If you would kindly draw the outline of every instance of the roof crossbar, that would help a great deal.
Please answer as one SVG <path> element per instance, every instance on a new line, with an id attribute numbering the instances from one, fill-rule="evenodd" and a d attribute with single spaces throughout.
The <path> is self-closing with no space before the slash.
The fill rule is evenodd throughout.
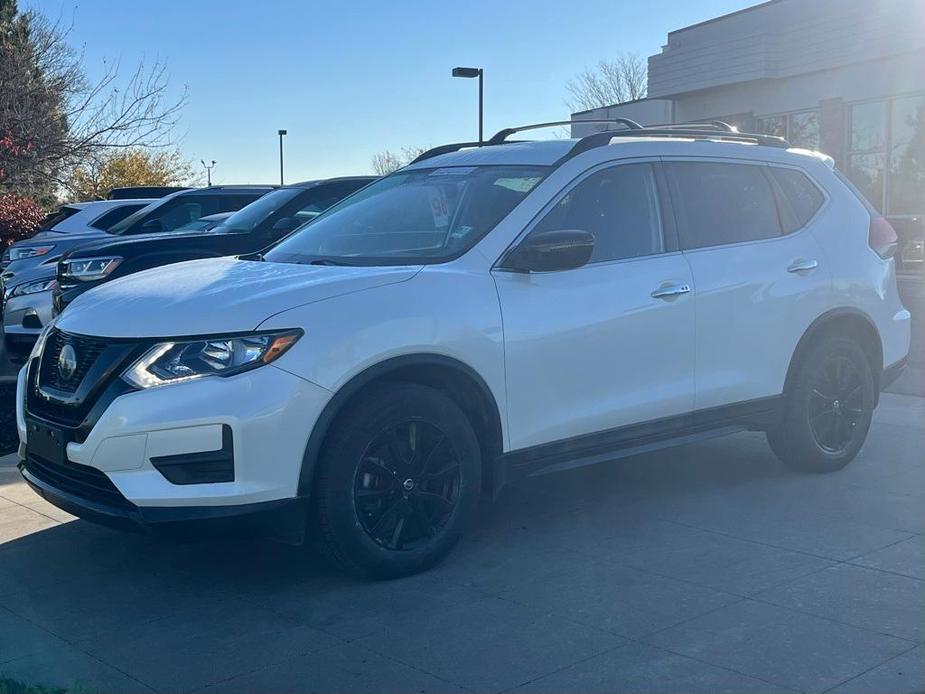
<path id="1" fill-rule="evenodd" d="M 427 150 L 414 159 L 411 164 L 417 163 L 440 155 L 471 147 L 492 146 L 506 143 L 508 137 L 519 132 L 550 127 L 572 125 L 576 123 L 623 125 L 625 128 L 635 130 L 644 128 L 638 123 L 628 118 L 614 118 L 610 119 L 592 119 L 577 121 L 557 121 L 533 124 L 503 129 L 484 142 L 466 142 L 446 144 Z"/>

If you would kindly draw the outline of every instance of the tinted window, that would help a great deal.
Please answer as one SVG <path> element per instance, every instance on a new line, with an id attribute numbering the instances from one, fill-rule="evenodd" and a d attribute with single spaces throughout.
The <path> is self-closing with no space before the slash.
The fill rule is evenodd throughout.
<path id="1" fill-rule="evenodd" d="M 111 210 L 105 213 L 92 222 L 89 226 L 102 230 L 107 230 L 127 217 L 131 214 L 147 205 L 147 203 L 143 204 L 131 205 L 125 205 Z"/>
<path id="2" fill-rule="evenodd" d="M 781 227 L 775 199 L 770 183 L 761 166 L 712 162 L 671 162 L 667 167 L 672 187 L 672 195 L 676 208 L 682 249 L 691 249 L 771 238 L 781 235 Z"/>
<path id="3" fill-rule="evenodd" d="M 263 195 L 265 191 L 242 194 L 208 194 L 204 193 L 182 194 L 166 199 L 162 204 L 147 207 L 110 228 L 108 232 L 116 234 L 136 234 L 170 232 L 202 217 L 224 212 L 235 211 L 247 205 Z"/>
<path id="4" fill-rule="evenodd" d="M 531 232 L 572 229 L 579 229 L 590 232 L 596 237 L 591 262 L 601 262 L 649 255 L 664 251 L 657 191 L 653 170 L 650 164 L 633 164 L 609 168 L 593 174 L 581 182 L 565 195 Z"/>
<path id="5" fill-rule="evenodd" d="M 774 167 L 770 167 L 769 171 L 779 186 L 783 193 L 793 219 L 784 219 L 784 232 L 789 233 L 805 226 L 821 207 L 824 201 L 824 196 L 817 186 L 803 173 L 797 170 Z"/>
<path id="6" fill-rule="evenodd" d="M 38 227 L 38 231 L 44 231 L 49 230 L 69 217 L 80 211 L 80 208 L 67 206 L 63 206 L 55 212 L 48 214 Z"/>

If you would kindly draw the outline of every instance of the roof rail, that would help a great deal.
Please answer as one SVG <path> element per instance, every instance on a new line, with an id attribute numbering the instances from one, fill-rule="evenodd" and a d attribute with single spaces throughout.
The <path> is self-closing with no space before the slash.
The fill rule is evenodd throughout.
<path id="1" fill-rule="evenodd" d="M 784 138 L 761 134 L 741 133 L 724 123 L 728 129 L 717 129 L 711 124 L 683 124 L 649 127 L 633 130 L 604 131 L 581 138 L 568 153 L 555 164 L 559 165 L 583 152 L 596 148 L 609 145 L 615 137 L 658 137 L 737 142 L 787 149 L 791 145 Z"/>
<path id="2" fill-rule="evenodd" d="M 569 120 L 540 123 L 508 128 L 499 131 L 486 141 L 482 142 L 468 142 L 452 143 L 432 148 L 424 152 L 409 163 L 412 164 L 444 154 L 457 151 L 464 148 L 499 145 L 504 144 L 509 136 L 519 132 L 556 126 L 572 125 L 576 123 L 589 124 L 609 124 L 624 125 L 627 129 L 636 130 L 644 128 L 638 123 L 628 118 L 613 118 L 611 119 L 591 119 L 576 121 Z"/>
<path id="3" fill-rule="evenodd" d="M 636 130 L 643 129 L 642 125 L 628 118 L 613 118 L 609 119 L 590 119 L 557 121 L 534 124 L 502 129 L 485 142 L 486 145 L 495 145 L 504 143 L 509 136 L 523 131 L 539 129 L 556 126 L 560 126 L 580 124 L 614 124 L 621 125 L 630 130 Z"/>

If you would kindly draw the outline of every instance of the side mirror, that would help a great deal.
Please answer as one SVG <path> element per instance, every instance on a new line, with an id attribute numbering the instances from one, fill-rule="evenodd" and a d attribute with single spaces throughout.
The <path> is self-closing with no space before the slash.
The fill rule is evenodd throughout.
<path id="1" fill-rule="evenodd" d="M 575 229 L 555 230 L 532 233 L 517 247 L 511 251 L 502 263 L 501 268 L 517 272 L 543 272 L 567 270 L 582 267 L 590 261 L 594 246 L 594 235 L 587 231 Z"/>

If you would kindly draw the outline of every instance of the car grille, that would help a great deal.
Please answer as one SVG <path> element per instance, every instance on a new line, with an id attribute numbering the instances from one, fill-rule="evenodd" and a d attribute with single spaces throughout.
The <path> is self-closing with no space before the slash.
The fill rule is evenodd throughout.
<path id="1" fill-rule="evenodd" d="M 58 490 L 72 495 L 86 501 L 94 502 L 109 507 L 130 509 L 135 507 L 118 490 L 109 478 L 98 469 L 70 462 L 61 465 L 30 453 L 22 465 L 34 477 Z"/>
<path id="2" fill-rule="evenodd" d="M 93 425 L 93 413 L 102 399 L 105 406 L 114 398 L 132 388 L 118 378 L 119 371 L 138 349 L 141 343 L 87 337 L 68 333 L 53 329 L 47 339 L 41 357 L 30 364 L 28 374 L 27 411 L 40 418 L 73 429 L 74 440 L 81 441 Z M 72 376 L 66 378 L 59 372 L 58 359 L 66 344 L 73 347 L 76 358 L 76 367 Z"/>
<path id="3" fill-rule="evenodd" d="M 107 343 L 100 340 L 81 336 L 71 335 L 58 330 L 53 330 L 46 343 L 41 360 L 39 375 L 39 386 L 47 386 L 66 393 L 74 393 L 90 369 L 106 348 Z M 58 359 L 63 348 L 70 343 L 77 356 L 77 370 L 71 378 L 65 379 L 61 376 L 58 366 Z"/>

